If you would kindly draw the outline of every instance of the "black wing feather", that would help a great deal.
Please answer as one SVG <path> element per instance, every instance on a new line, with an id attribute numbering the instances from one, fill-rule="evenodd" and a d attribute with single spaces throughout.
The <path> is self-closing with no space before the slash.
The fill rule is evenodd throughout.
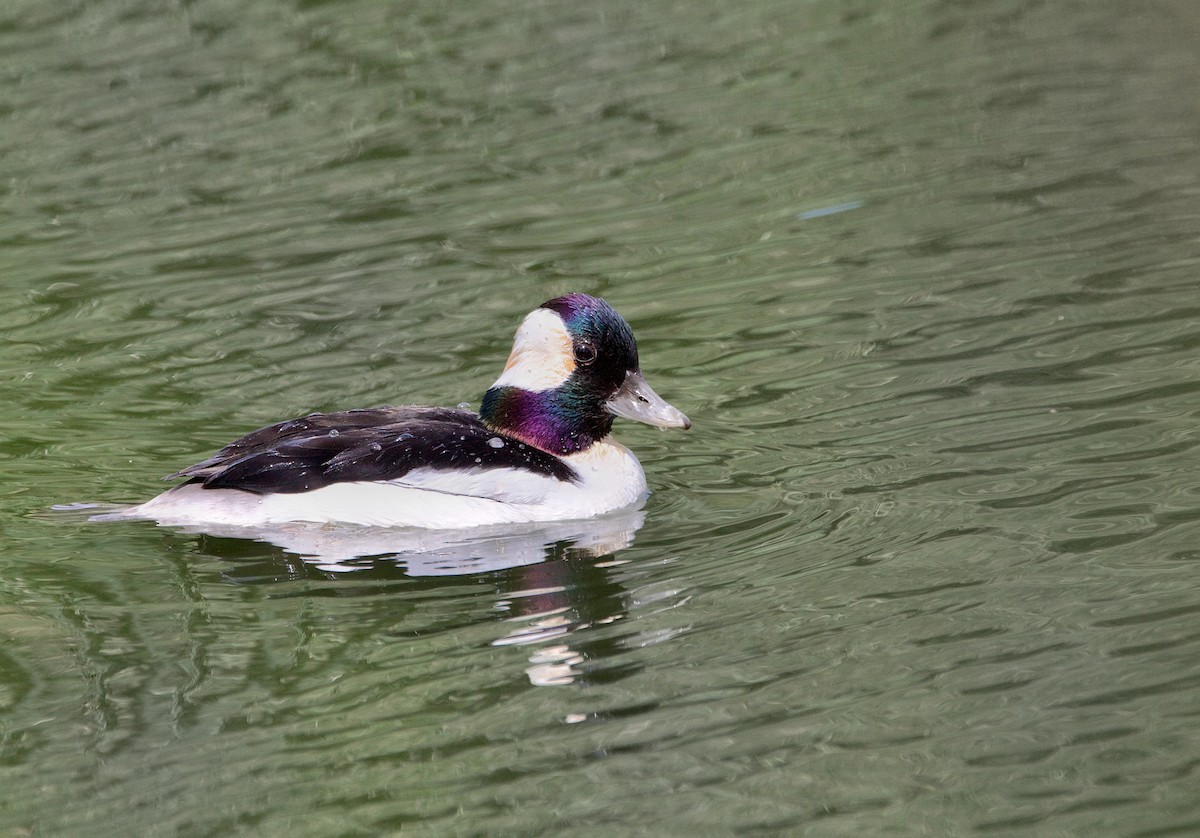
<path id="1" fill-rule="evenodd" d="M 210 458 L 174 474 L 211 489 L 237 489 L 257 493 L 294 493 L 312 490 L 338 482 L 395 480 L 417 467 L 450 470 L 464 468 L 518 468 L 572 483 L 579 479 L 573 468 L 553 455 L 486 427 L 477 415 L 464 410 L 418 407 L 384 407 L 305 416 L 259 429 L 227 445 Z M 504 444 L 496 448 L 496 438 Z"/>

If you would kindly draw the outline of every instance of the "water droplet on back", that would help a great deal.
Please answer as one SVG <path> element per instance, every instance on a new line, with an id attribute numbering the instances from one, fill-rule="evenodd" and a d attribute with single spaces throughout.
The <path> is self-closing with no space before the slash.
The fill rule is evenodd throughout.
<path id="1" fill-rule="evenodd" d="M 498 437 L 492 437 L 488 439 L 488 445 L 495 449 L 500 449 L 504 447 L 504 441 Z"/>
<path id="2" fill-rule="evenodd" d="M 369 443 L 369 449 L 373 452 L 380 452 L 382 449 L 382 444 L 375 442 Z"/>
<path id="3" fill-rule="evenodd" d="M 414 435 L 407 433 L 402 433 L 396 437 L 396 442 L 405 442 L 412 439 Z"/>
<path id="4" fill-rule="evenodd" d="M 463 410 L 467 410 L 471 407 L 470 403 L 466 402 L 460 402 L 457 406 L 458 409 Z"/>
<path id="5" fill-rule="evenodd" d="M 331 429 L 327 432 L 329 437 L 335 437 L 339 436 L 339 431 L 336 429 Z"/>

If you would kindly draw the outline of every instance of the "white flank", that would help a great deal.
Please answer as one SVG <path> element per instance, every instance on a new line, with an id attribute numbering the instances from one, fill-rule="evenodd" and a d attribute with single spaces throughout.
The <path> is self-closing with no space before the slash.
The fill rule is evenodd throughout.
<path id="1" fill-rule="evenodd" d="M 253 527 L 293 522 L 340 523 L 387 527 L 458 528 L 507 523 L 558 521 L 594 517 L 633 505 L 646 497 L 647 489 L 643 470 L 631 451 L 608 438 L 579 453 L 564 458 L 578 473 L 581 481 L 571 484 L 517 469 L 474 469 L 463 471 L 414 470 L 400 480 L 385 482 L 343 482 L 306 492 L 259 495 L 232 489 L 205 490 L 196 484 L 181 485 L 129 510 L 96 517 L 103 520 L 147 519 L 174 526 L 211 525 Z"/>
<path id="2" fill-rule="evenodd" d="M 492 387 L 510 386 L 536 392 L 557 388 L 567 380 L 574 370 L 574 363 L 572 341 L 563 322 L 557 313 L 548 309 L 537 309 L 526 316 L 515 336 L 513 347 L 503 372 Z"/>

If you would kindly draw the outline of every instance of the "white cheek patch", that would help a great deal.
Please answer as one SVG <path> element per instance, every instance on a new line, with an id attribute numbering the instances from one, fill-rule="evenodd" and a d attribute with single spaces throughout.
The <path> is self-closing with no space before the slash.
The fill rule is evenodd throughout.
<path id="1" fill-rule="evenodd" d="M 492 387 L 510 386 L 536 392 L 557 388 L 567 381 L 575 369 L 572 341 L 559 315 L 548 309 L 539 309 L 527 315 L 516 334 L 513 347 L 503 372 Z"/>

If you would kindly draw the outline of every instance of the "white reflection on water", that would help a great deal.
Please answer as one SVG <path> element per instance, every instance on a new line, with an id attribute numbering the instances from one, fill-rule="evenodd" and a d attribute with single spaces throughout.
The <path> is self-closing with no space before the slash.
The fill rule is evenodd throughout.
<path id="1" fill-rule="evenodd" d="M 408 528 L 376 528 L 329 524 L 290 523 L 267 527 L 206 525 L 202 527 L 168 526 L 173 531 L 249 540 L 278 546 L 319 569 L 331 573 L 355 572 L 369 566 L 363 560 L 391 559 L 410 576 L 445 576 L 477 574 L 544 562 L 554 546 L 567 541 L 573 554 L 596 557 L 611 554 L 632 544 L 635 533 L 642 527 L 646 514 L 639 508 L 631 508 L 598 518 L 574 521 L 495 525 L 443 530 Z"/>
<path id="2" fill-rule="evenodd" d="M 347 575 L 377 567 L 380 561 L 392 563 L 411 577 L 441 577 L 483 574 L 544 564 L 549 559 L 604 559 L 630 546 L 646 515 L 639 507 L 593 519 L 559 522 L 484 526 L 450 530 L 368 528 L 342 525 L 294 523 L 270 527 L 203 526 L 199 527 L 167 526 L 173 531 L 247 540 L 278 546 L 326 574 Z M 571 648 L 563 639 L 579 630 L 624 619 L 624 611 L 590 613 L 590 609 L 579 607 L 568 561 L 552 561 L 542 575 L 521 574 L 522 586 L 504 593 L 495 606 L 515 628 L 491 642 L 493 646 L 533 645 L 525 672 L 533 686 L 558 686 L 575 683 L 588 656 Z M 57 508 L 60 515 L 77 517 L 98 511 L 96 506 L 77 505 Z M 602 570 L 623 564 L 623 560 L 612 558 L 594 564 Z M 100 516 L 85 519 L 91 523 L 114 523 Z"/>

